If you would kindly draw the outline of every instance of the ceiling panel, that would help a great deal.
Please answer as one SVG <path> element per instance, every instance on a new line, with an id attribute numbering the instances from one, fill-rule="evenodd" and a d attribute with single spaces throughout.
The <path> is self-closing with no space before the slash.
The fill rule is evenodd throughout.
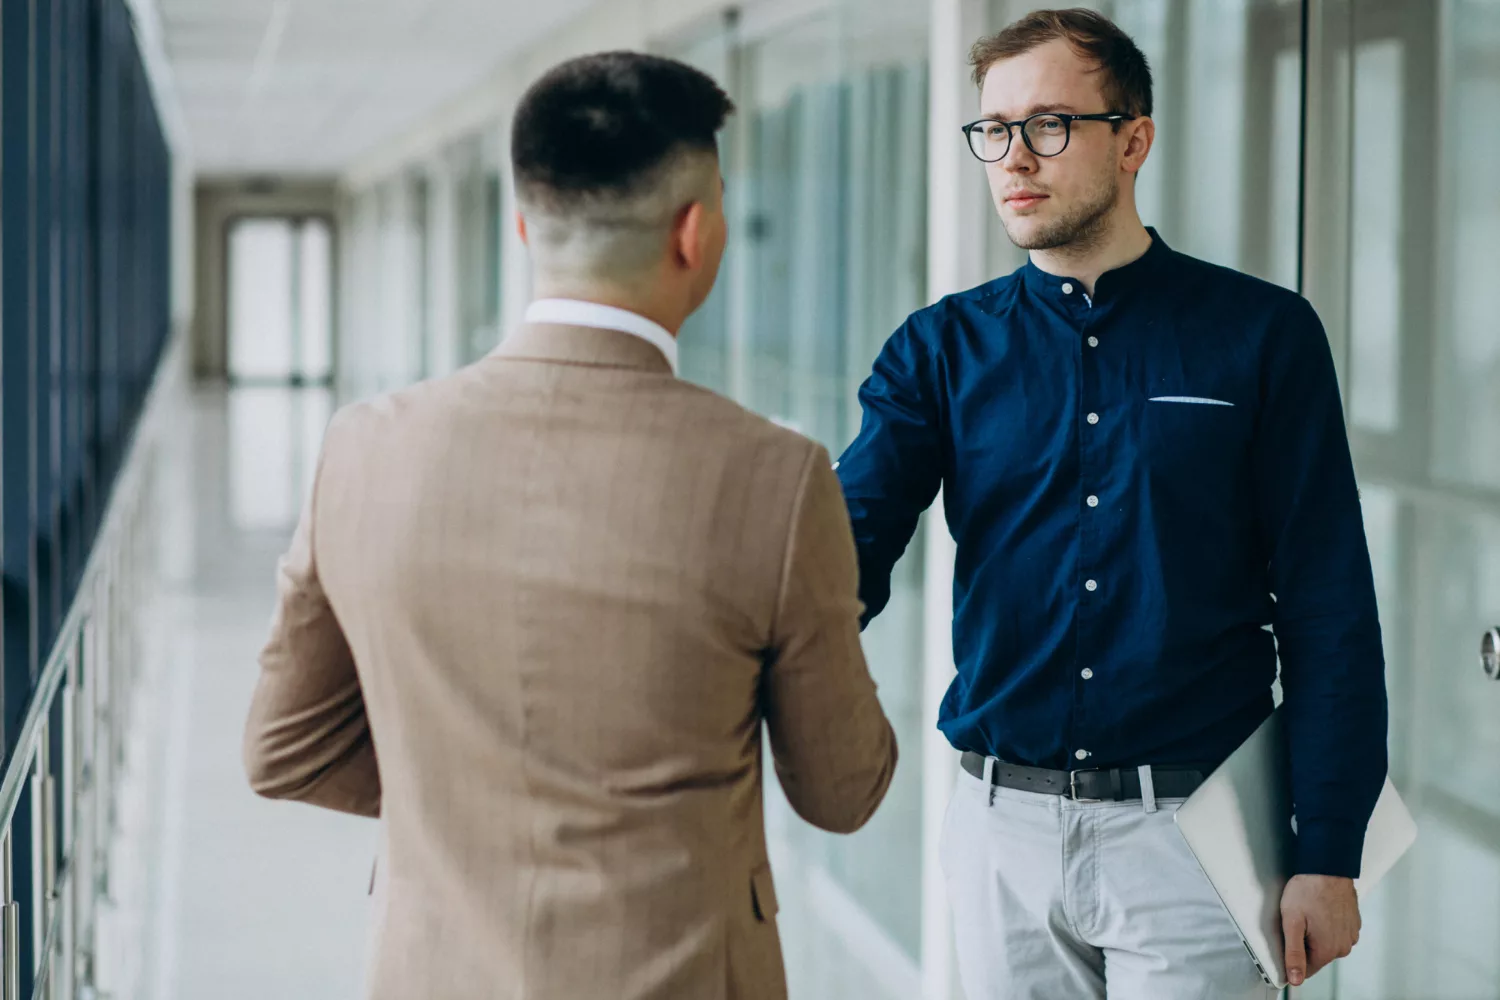
<path id="1" fill-rule="evenodd" d="M 204 173 L 337 173 L 485 79 L 507 58 L 578 15 L 595 0 L 406 0 L 156 0 L 164 45 L 198 170 Z"/>

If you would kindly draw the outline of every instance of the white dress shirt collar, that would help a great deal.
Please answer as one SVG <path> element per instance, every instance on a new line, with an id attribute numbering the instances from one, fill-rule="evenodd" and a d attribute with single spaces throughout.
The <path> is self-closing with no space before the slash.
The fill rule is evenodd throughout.
<path id="1" fill-rule="evenodd" d="M 678 343 L 676 338 L 662 326 L 639 314 L 618 308 L 581 300 L 553 298 L 536 300 L 528 306 L 524 318 L 527 323 L 577 326 L 618 331 L 638 337 L 656 347 L 665 357 L 675 375 L 678 370 Z"/>

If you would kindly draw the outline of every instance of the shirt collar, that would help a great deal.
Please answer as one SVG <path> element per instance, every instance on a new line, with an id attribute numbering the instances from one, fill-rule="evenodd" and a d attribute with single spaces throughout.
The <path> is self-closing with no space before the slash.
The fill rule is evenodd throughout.
<path id="1" fill-rule="evenodd" d="M 589 327 L 622 332 L 640 338 L 655 347 L 666 357 L 674 375 L 678 372 L 678 341 L 670 332 L 652 320 L 631 311 L 582 300 L 554 298 L 536 300 L 528 306 L 525 315 L 526 323 Z"/>
<path id="2" fill-rule="evenodd" d="M 1095 295 L 1096 300 L 1116 295 L 1125 290 L 1138 287 L 1153 275 L 1174 253 L 1153 227 L 1148 227 L 1147 231 L 1152 239 L 1151 245 L 1143 255 L 1133 261 L 1104 273 L 1096 282 Z M 1078 279 L 1049 273 L 1040 269 L 1029 258 L 1023 269 L 1023 279 L 1028 290 L 1037 293 L 1060 293 L 1063 285 L 1068 284 L 1081 288 L 1082 284 Z"/>

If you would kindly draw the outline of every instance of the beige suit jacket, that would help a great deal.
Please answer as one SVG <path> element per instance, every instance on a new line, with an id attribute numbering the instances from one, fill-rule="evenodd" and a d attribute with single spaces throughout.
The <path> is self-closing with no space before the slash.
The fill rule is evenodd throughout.
<path id="1" fill-rule="evenodd" d="M 786 995 L 762 812 L 762 722 L 788 799 L 805 819 L 831 831 L 852 831 L 868 820 L 891 782 L 897 750 L 859 646 L 856 551 L 838 483 L 824 449 L 672 375 L 664 356 L 646 342 L 618 332 L 559 326 L 526 326 L 487 359 L 451 377 L 343 410 L 329 426 L 311 501 L 279 573 L 279 603 L 245 737 L 246 769 L 258 793 L 384 819 L 385 898 L 369 994 L 381 1000 L 427 998 L 775 1000 Z"/>

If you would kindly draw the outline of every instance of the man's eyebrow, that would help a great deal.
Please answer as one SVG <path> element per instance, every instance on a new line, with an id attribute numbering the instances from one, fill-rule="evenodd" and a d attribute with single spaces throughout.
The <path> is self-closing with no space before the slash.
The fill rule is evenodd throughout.
<path id="1" fill-rule="evenodd" d="M 1024 119 L 1033 115 L 1048 112 L 1058 112 L 1068 114 L 1075 114 L 1080 113 L 1074 106 L 1058 103 L 1035 104 L 1015 118 L 1010 118 L 997 111 L 986 110 L 983 114 L 983 118 L 1004 121 L 1015 121 Z"/>

